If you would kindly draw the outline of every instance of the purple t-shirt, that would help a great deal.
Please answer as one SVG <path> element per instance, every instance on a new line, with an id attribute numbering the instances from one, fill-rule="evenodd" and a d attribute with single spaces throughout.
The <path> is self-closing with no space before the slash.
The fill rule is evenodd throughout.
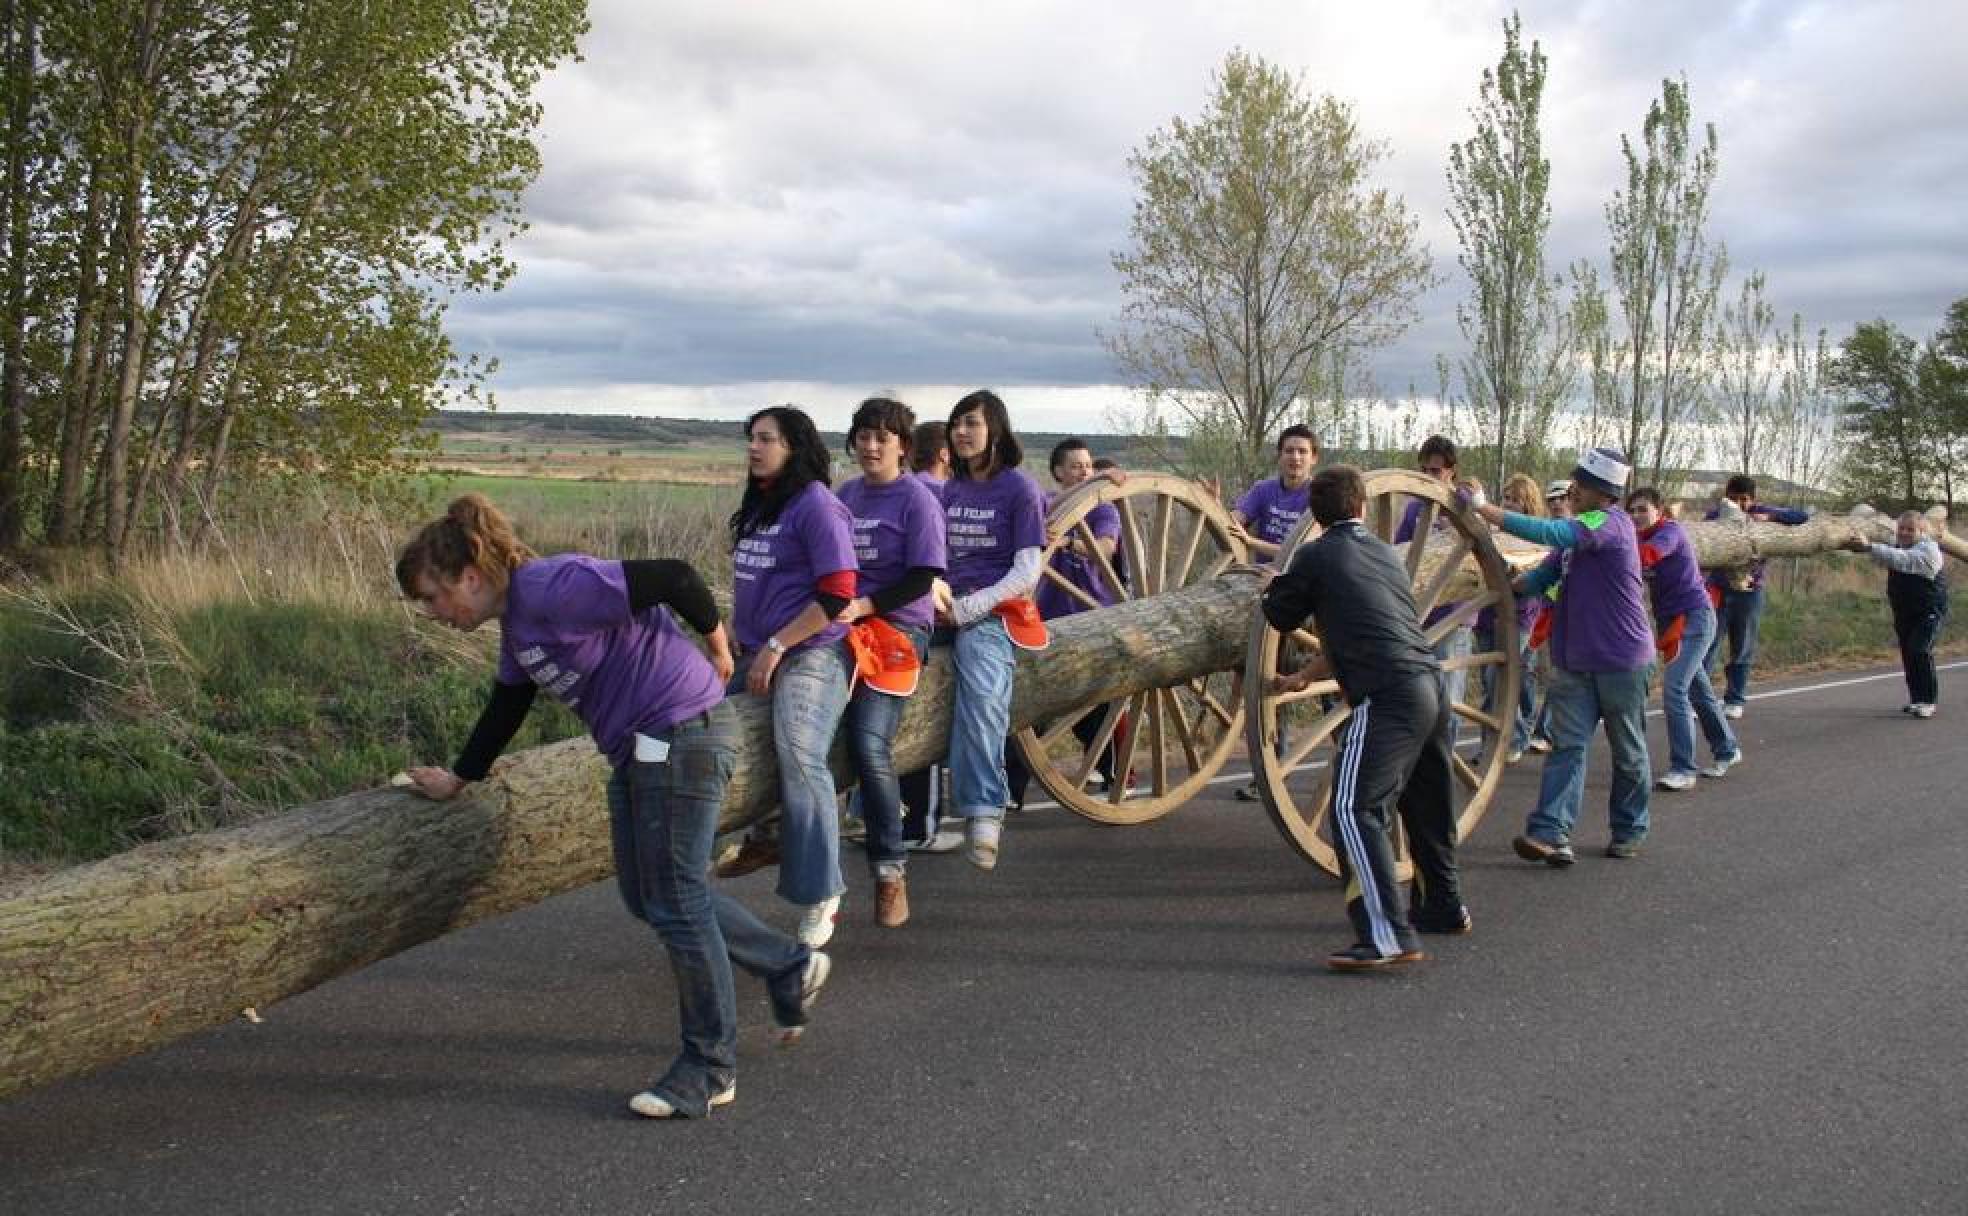
<path id="1" fill-rule="evenodd" d="M 1540 579 L 1558 578 L 1550 593 L 1552 615 L 1551 654 L 1555 665 L 1570 671 L 1592 673 L 1626 672 L 1647 667 L 1656 652 L 1652 627 L 1644 601 L 1637 538 L 1630 517 L 1616 507 L 1590 511 L 1567 521 L 1577 541 L 1573 547 L 1552 550 L 1536 573 Z"/>
<path id="2" fill-rule="evenodd" d="M 1252 535 L 1259 539 L 1275 545 L 1282 545 L 1309 508 L 1309 480 L 1295 490 L 1287 490 L 1280 479 L 1272 478 L 1255 484 L 1237 501 L 1235 509 L 1243 518 Z"/>
<path id="3" fill-rule="evenodd" d="M 985 481 L 960 476 L 947 481 L 943 495 L 949 559 L 947 579 L 954 594 L 963 595 L 998 583 L 1010 569 L 1016 550 L 1045 547 L 1044 498 L 1036 482 L 1020 469 L 1004 469 Z"/>
<path id="4" fill-rule="evenodd" d="M 1116 594 L 1099 561 L 1062 546 L 1049 562 L 1050 568 L 1104 606 L 1115 603 Z M 1050 577 L 1042 577 L 1036 597 L 1036 604 L 1043 618 L 1050 619 L 1072 615 L 1090 609 L 1086 603 L 1058 585 Z M 1112 503 L 1100 503 L 1087 513 L 1085 523 L 1096 539 L 1120 540 L 1121 522 L 1118 510 Z M 1046 507 L 1049 515 L 1053 499 L 1049 496 Z"/>
<path id="5" fill-rule="evenodd" d="M 944 488 L 947 484 L 947 479 L 935 476 L 925 472 L 918 472 L 909 474 L 928 488 L 940 505 Z"/>
<path id="6" fill-rule="evenodd" d="M 855 553 L 859 568 L 857 595 L 871 596 L 900 581 L 910 568 L 926 567 L 942 571 L 946 564 L 944 521 L 935 493 L 920 479 L 905 475 L 881 486 L 869 485 L 864 478 L 855 478 L 839 486 L 837 496 L 850 512 Z M 929 627 L 933 622 L 933 598 L 926 594 L 887 613 L 887 620 L 899 626 Z"/>
<path id="7" fill-rule="evenodd" d="M 718 704 L 724 689 L 708 659 L 687 638 L 661 605 L 632 615 L 623 564 L 572 553 L 528 561 L 512 573 L 503 616 L 498 680 L 511 685 L 529 680 L 563 703 L 585 723 L 600 750 L 618 767 L 632 759 L 635 732 L 655 735 Z"/>
<path id="8" fill-rule="evenodd" d="M 857 570 L 849 512 L 826 486 L 816 481 L 805 486 L 783 506 L 777 519 L 739 542 L 734 555 L 733 629 L 740 646 L 748 653 L 764 645 L 766 639 L 793 620 L 815 601 L 818 580 L 827 574 Z M 833 644 L 845 635 L 846 626 L 832 621 L 825 628 L 791 649 Z"/>
<path id="9" fill-rule="evenodd" d="M 1656 525 L 1651 533 L 1641 536 L 1641 543 L 1651 549 L 1658 559 L 1650 566 L 1643 566 L 1643 576 L 1648 584 L 1654 617 L 1658 625 L 1665 626 L 1677 617 L 1710 606 L 1705 582 L 1686 532 L 1676 521 L 1666 520 Z"/>

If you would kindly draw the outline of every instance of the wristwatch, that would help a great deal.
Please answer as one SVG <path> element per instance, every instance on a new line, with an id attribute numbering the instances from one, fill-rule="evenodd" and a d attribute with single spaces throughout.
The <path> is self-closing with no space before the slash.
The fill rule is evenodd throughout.
<path id="1" fill-rule="evenodd" d="M 769 635 L 764 644 L 766 648 L 783 657 L 787 649 L 784 644 L 779 641 L 777 637 Z"/>

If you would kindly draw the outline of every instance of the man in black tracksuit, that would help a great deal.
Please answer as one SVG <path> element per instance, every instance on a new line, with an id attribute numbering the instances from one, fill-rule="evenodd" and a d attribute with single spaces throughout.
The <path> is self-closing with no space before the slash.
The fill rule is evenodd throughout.
<path id="1" fill-rule="evenodd" d="M 1361 525 L 1366 489 L 1357 468 L 1336 465 L 1315 475 L 1310 488 L 1310 509 L 1325 531 L 1315 542 L 1301 547 L 1263 594 L 1262 609 L 1271 625 L 1283 632 L 1310 624 L 1324 641 L 1319 676 L 1327 665 L 1354 713 L 1342 730 L 1333 788 L 1332 828 L 1347 886 L 1347 910 L 1358 940 L 1326 961 L 1336 970 L 1367 970 L 1424 959 L 1416 932 L 1464 933 L 1471 923 L 1461 899 L 1456 862 L 1452 771 L 1448 737 L 1450 711 L 1439 660 L 1423 635 L 1406 572 L 1393 549 Z M 1412 922 L 1396 879 L 1388 812 L 1398 804 L 1415 868 L 1416 905 Z"/>

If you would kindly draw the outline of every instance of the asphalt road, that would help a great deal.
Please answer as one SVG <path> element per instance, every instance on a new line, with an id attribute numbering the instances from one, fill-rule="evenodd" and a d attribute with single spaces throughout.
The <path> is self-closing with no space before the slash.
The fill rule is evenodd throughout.
<path id="1" fill-rule="evenodd" d="M 899 932 L 872 928 L 867 878 L 855 866 L 834 977 L 797 1049 L 770 1048 L 762 991 L 743 976 L 740 1100 L 705 1122 L 649 1123 L 624 1108 L 670 1053 L 676 1017 L 658 947 L 603 883 L 435 942 L 235 1023 L 98 1074 L 0 1103 L 0 1213 L 769 1212 L 1963 1212 L 1968 1130 L 1968 793 L 1960 711 L 1923 723 L 1901 717 L 1898 675 L 1828 687 L 1834 676 L 1764 687 L 1743 722 L 1746 764 L 1693 793 L 1655 795 L 1653 837 L 1637 862 L 1603 860 L 1605 760 L 1595 756 L 1577 866 L 1567 873 L 1519 862 L 1507 847 L 1536 788 L 1536 759 L 1517 768 L 1463 853 L 1476 931 L 1399 974 L 1332 976 L 1318 961 L 1347 938 L 1336 885 L 1288 852 L 1260 810 L 1214 793 L 1144 828 L 1104 829 L 1054 809 L 1013 820 L 999 871 L 984 875 L 952 855 L 912 865 L 913 923 Z M 790 925 L 761 876 L 740 889 Z"/>

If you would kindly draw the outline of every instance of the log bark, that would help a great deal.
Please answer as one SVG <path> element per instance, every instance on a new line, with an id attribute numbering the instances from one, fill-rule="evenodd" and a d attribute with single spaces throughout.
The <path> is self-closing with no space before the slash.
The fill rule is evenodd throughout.
<path id="1" fill-rule="evenodd" d="M 434 804 L 400 791 L 382 788 L 298 809 L 238 828 L 154 844 L 21 887 L 0 897 L 0 1096 L 95 1068 L 285 997 L 441 934 L 606 876 L 611 868 L 602 761 L 584 739 L 517 753 L 453 804 Z M 1048 651 L 1020 654 L 1012 722 L 1021 727 L 1077 707 L 1240 667 L 1258 584 L 1249 571 L 1232 571 L 1209 583 L 1056 621 Z M 1818 520 L 1795 529 L 1765 524 L 1688 524 L 1703 564 L 1734 565 L 1758 556 L 1801 555 L 1835 550 L 1851 535 L 1890 536 L 1890 522 L 1874 517 Z M 777 781 L 765 704 L 747 695 L 736 699 L 745 749 L 725 805 L 723 827 L 735 830 L 772 810 Z M 947 744 L 952 687 L 948 653 L 933 656 L 897 732 L 894 757 L 904 772 L 940 758 Z M 1503 546 L 1515 567 L 1538 561 L 1539 549 L 1512 541 Z M 1968 548 L 1950 536 L 1947 551 L 1960 559 Z M 845 779 L 847 767 L 837 750 L 835 773 Z M 1450 597 L 1468 596 L 1474 576 Z"/>

